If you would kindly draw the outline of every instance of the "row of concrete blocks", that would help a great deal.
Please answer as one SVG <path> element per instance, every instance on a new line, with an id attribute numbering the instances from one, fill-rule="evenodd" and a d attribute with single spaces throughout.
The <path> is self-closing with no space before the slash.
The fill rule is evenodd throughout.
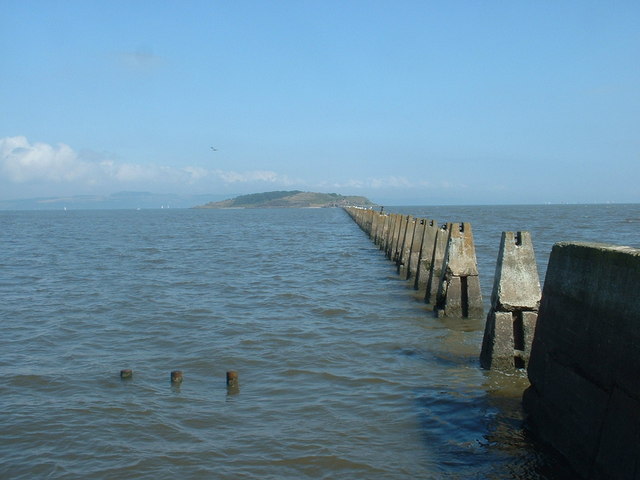
<path id="1" fill-rule="evenodd" d="M 475 250 L 470 223 L 446 223 L 439 226 L 435 220 L 414 218 L 410 215 L 390 214 L 350 206 L 346 210 L 355 221 L 385 253 L 390 260 L 396 263 L 400 277 L 411 282 L 422 298 L 441 316 L 466 317 L 476 317 L 483 315 L 483 306 Z"/>
<path id="2" fill-rule="evenodd" d="M 397 266 L 401 278 L 410 281 L 426 303 L 430 304 L 439 316 L 456 317 L 479 317 L 483 315 L 483 305 L 472 230 L 469 223 L 445 223 L 439 226 L 435 220 L 414 218 L 410 215 L 390 214 L 357 207 L 346 207 L 346 211 Z M 515 368 L 526 368 L 534 332 L 541 295 L 538 273 L 530 234 L 526 232 L 503 232 L 491 299 L 491 308 L 487 318 L 479 363 L 485 368 L 511 371 Z"/>

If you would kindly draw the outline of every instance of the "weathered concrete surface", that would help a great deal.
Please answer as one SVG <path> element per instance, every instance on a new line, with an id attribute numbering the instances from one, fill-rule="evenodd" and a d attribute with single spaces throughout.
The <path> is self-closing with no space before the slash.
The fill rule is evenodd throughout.
<path id="1" fill-rule="evenodd" d="M 416 219 L 412 241 L 410 249 L 409 262 L 408 275 L 407 280 L 415 279 L 418 271 L 418 267 L 420 260 L 420 256 L 422 248 L 424 235 L 425 226 L 427 221 L 426 219 Z M 414 285 L 415 287 L 415 280 Z"/>
<path id="2" fill-rule="evenodd" d="M 412 220 L 412 216 L 408 215 L 402 215 L 400 219 L 400 224 L 397 236 L 395 240 L 394 246 L 394 250 L 392 260 L 397 265 L 395 266 L 399 266 L 401 262 L 401 258 L 404 246 L 404 243 L 409 222 Z"/>
<path id="3" fill-rule="evenodd" d="M 592 479 L 640 479 L 640 294 L 640 249 L 585 243 L 559 243 L 553 247 L 547 271 L 528 370 L 531 385 L 526 391 L 523 399 L 528 428 L 538 437 L 558 450 L 582 477 Z"/>
<path id="4" fill-rule="evenodd" d="M 385 254 L 388 259 L 392 260 L 393 256 L 394 240 L 398 234 L 399 228 L 399 214 L 390 214 L 390 221 L 388 233 L 385 243 Z"/>
<path id="5" fill-rule="evenodd" d="M 523 231 L 521 232 L 503 232 L 497 262 L 491 301 L 496 310 L 503 311 L 515 311 L 522 310 L 537 311 L 540 303 L 541 291 L 535 256 L 530 232 Z"/>
<path id="6" fill-rule="evenodd" d="M 535 327 L 541 294 L 539 279 L 530 232 L 503 232 L 496 266 L 490 311 L 487 317 L 480 358 L 482 368 L 512 371 L 516 368 L 525 368 L 529 358 L 533 334 Z"/>
<path id="7" fill-rule="evenodd" d="M 473 236 L 470 223 L 449 223 L 449 235 L 443 269 L 438 288 L 435 309 L 439 315 L 457 317 L 472 317 L 481 316 L 484 310 L 482 301 Z"/>
<path id="8" fill-rule="evenodd" d="M 438 227 L 436 220 L 424 219 L 424 227 L 416 273 L 414 279 L 414 289 L 418 291 L 418 297 L 425 298 L 427 287 L 432 268 L 433 255 Z"/>
<path id="9" fill-rule="evenodd" d="M 432 305 L 436 300 L 440 279 L 442 276 L 443 267 L 445 262 L 445 256 L 451 223 L 447 223 L 434 230 L 428 227 L 424 235 L 429 235 L 435 232 L 435 235 L 432 248 L 432 255 L 428 273 L 428 278 L 425 290 L 425 302 Z"/>
<path id="10" fill-rule="evenodd" d="M 516 369 L 526 368 L 529 361 L 532 342 L 537 320 L 537 311 L 498 311 L 491 309 L 487 317 L 480 357 L 481 368 L 497 370 L 505 372 L 512 372 Z"/>
<path id="11" fill-rule="evenodd" d="M 416 221 L 413 217 L 408 215 L 400 254 L 398 262 L 398 272 L 401 279 L 406 280 L 409 278 L 409 274 L 411 254 L 411 250 L 413 242 L 413 238 L 415 231 Z"/>
<path id="12" fill-rule="evenodd" d="M 382 220 L 378 229 L 377 236 L 376 245 L 382 250 L 384 250 L 385 245 L 389 230 L 390 222 L 390 215 L 385 214 L 382 216 Z"/>
<path id="13" fill-rule="evenodd" d="M 372 218 L 370 231 L 368 232 L 371 239 L 375 244 L 376 241 L 376 231 L 377 233 L 379 223 L 381 219 L 381 215 L 377 212 L 372 211 Z"/>
<path id="14" fill-rule="evenodd" d="M 371 209 L 366 209 L 361 212 L 362 221 L 362 229 L 370 236 L 372 235 L 371 234 L 373 219 L 375 212 Z"/>

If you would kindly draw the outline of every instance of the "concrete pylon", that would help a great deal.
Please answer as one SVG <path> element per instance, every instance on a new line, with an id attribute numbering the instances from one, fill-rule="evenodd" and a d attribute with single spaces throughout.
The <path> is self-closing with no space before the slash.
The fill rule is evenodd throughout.
<path id="1" fill-rule="evenodd" d="M 391 255 L 390 259 L 397 265 L 399 261 L 403 245 L 404 238 L 408 221 L 409 221 L 410 215 L 399 215 L 398 227 L 395 233 Z"/>
<path id="2" fill-rule="evenodd" d="M 429 225 L 425 231 L 425 243 L 427 240 L 427 235 L 433 235 L 433 241 L 431 249 L 432 253 L 430 266 L 427 272 L 427 281 L 425 291 L 425 302 L 432 305 L 436 302 L 439 283 L 442 276 L 443 267 L 445 262 L 446 249 L 449 236 L 450 223 L 447 223 L 433 229 L 429 229 Z"/>
<path id="3" fill-rule="evenodd" d="M 399 227 L 399 219 L 400 215 L 395 213 L 390 215 L 390 222 L 389 226 L 388 235 L 385 241 L 385 254 L 388 259 L 392 260 L 393 258 L 394 239 L 397 234 Z"/>
<path id="4" fill-rule="evenodd" d="M 414 289 L 418 291 L 418 296 L 425 298 L 430 277 L 432 270 L 434 251 L 436 243 L 436 238 L 438 234 L 438 226 L 435 220 L 425 219 L 423 235 L 418 262 L 416 275 L 414 281 Z M 444 248 L 441 255 L 444 256 Z"/>
<path id="5" fill-rule="evenodd" d="M 486 369 L 495 369 L 512 372 L 515 368 L 526 368 L 528 362 L 541 296 L 541 291 L 536 261 L 530 232 L 503 232 L 497 262 L 491 301 L 491 309 L 487 317 L 480 358 L 481 366 Z"/>
<path id="6" fill-rule="evenodd" d="M 384 226 L 387 221 L 388 216 L 382 213 L 378 213 L 378 221 L 376 222 L 376 226 L 375 230 L 373 234 L 373 241 L 379 248 L 382 237 L 383 239 Z"/>
<path id="7" fill-rule="evenodd" d="M 369 229 L 369 239 L 374 240 L 376 234 L 376 230 L 378 227 L 378 222 L 380 218 L 380 214 L 378 212 L 371 210 L 371 225 Z"/>
<path id="8" fill-rule="evenodd" d="M 398 261 L 398 272 L 401 279 L 405 280 L 409 278 L 410 259 L 411 249 L 416 225 L 416 221 L 412 216 L 408 216 L 403 240 Z"/>
<path id="9" fill-rule="evenodd" d="M 423 219 L 415 219 L 414 231 L 409 255 L 409 263 L 407 277 L 408 280 L 415 279 L 418 269 L 418 268 L 424 235 L 424 231 L 427 220 Z"/>
<path id="10" fill-rule="evenodd" d="M 384 250 L 385 241 L 387 234 L 389 226 L 389 214 L 381 214 L 381 219 L 380 219 L 377 231 L 376 236 L 375 242 L 379 249 Z"/>
<path id="11" fill-rule="evenodd" d="M 435 308 L 439 316 L 456 317 L 474 317 L 483 315 L 483 308 L 474 242 L 470 223 L 450 223 L 448 240 L 443 270 L 438 289 Z"/>

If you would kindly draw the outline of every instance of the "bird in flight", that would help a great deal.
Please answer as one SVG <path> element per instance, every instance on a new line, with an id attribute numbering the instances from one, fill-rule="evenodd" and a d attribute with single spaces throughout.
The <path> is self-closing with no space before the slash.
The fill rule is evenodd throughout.
<path id="1" fill-rule="evenodd" d="M 212 151 L 217 151 L 217 149 L 212 146 L 210 147 Z"/>

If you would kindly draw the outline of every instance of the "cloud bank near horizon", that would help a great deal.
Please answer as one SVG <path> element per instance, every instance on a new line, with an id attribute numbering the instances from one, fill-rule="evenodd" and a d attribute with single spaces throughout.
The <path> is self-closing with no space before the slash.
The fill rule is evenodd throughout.
<path id="1" fill-rule="evenodd" d="M 41 142 L 31 142 L 24 136 L 0 138 L 0 179 L 11 184 L 29 184 L 36 183 L 42 186 L 61 186 L 73 194 L 74 187 L 82 190 L 93 187 L 125 188 L 131 185 L 143 184 L 150 187 L 157 186 L 182 188 L 207 183 L 213 186 L 258 183 L 285 185 L 293 183 L 290 179 L 273 171 L 261 170 L 238 172 L 215 169 L 211 170 L 195 166 L 175 167 L 163 165 L 123 162 L 92 152 L 80 153 L 64 143 L 53 145 Z"/>
<path id="2" fill-rule="evenodd" d="M 31 142 L 24 136 L 0 137 L 0 183 L 17 187 L 37 186 L 45 196 L 50 192 L 72 194 L 95 190 L 118 190 L 142 187 L 146 189 L 162 188 L 179 193 L 185 190 L 207 193 L 218 190 L 227 191 L 231 189 L 248 192 L 263 188 L 337 189 L 362 192 L 368 190 L 422 188 L 436 186 L 429 182 L 418 180 L 410 180 L 401 176 L 380 177 L 329 182 L 310 182 L 303 179 L 294 179 L 285 174 L 269 170 L 259 170 L 239 171 L 203 168 L 199 166 L 174 167 L 165 165 L 124 162 L 96 152 L 79 152 L 63 142 L 53 145 L 42 142 Z M 448 188 L 443 184 L 438 184 L 437 188 Z"/>

